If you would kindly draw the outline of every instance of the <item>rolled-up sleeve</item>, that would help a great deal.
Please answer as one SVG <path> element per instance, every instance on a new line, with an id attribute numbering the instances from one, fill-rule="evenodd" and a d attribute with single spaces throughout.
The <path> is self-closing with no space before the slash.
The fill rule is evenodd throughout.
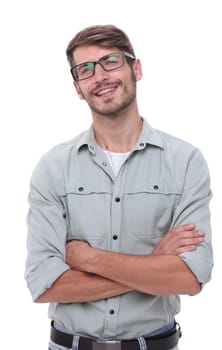
<path id="1" fill-rule="evenodd" d="M 196 277 L 202 286 L 210 280 L 213 266 L 213 259 L 211 230 L 210 219 L 210 212 L 209 205 L 212 195 L 210 187 L 210 177 L 207 164 L 201 152 L 197 149 L 195 149 L 190 156 L 189 161 L 187 162 L 182 192 L 180 200 L 175 212 L 173 226 L 181 225 L 187 223 L 192 223 L 196 224 L 196 228 L 205 232 L 205 238 L 203 243 L 198 245 L 195 251 L 182 253 L 180 256 L 189 267 Z M 184 167 L 181 164 L 181 169 Z"/>
<path id="2" fill-rule="evenodd" d="M 28 232 L 27 243 L 27 253 L 25 277 L 34 302 L 48 287 L 49 289 L 58 277 L 70 268 L 65 262 L 65 247 L 67 236 L 66 213 L 64 204 L 58 190 L 62 183 L 61 176 L 58 167 L 51 162 L 47 163 L 44 158 L 42 158 L 33 173 L 31 180 L 29 198 L 28 198 L 30 207 L 27 219 Z"/>

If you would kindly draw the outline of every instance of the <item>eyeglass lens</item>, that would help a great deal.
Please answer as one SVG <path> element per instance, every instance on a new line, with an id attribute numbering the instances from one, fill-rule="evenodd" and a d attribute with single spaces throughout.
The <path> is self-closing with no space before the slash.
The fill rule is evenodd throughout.
<path id="1" fill-rule="evenodd" d="M 88 78 L 94 75 L 95 67 L 97 63 L 101 65 L 104 70 L 108 71 L 119 68 L 123 63 L 123 55 L 120 53 L 111 53 L 111 54 L 104 56 L 101 58 L 96 62 L 86 62 L 79 65 L 75 67 L 74 72 L 74 73 L 77 78 L 77 80 L 80 80 Z"/>

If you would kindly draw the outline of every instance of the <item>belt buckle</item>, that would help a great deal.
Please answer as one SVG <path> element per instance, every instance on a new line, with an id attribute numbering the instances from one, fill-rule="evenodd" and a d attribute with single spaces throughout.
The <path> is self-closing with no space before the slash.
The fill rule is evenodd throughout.
<path id="1" fill-rule="evenodd" d="M 99 340 L 93 340 L 92 343 L 92 350 L 121 350 L 121 341 L 119 340 L 103 340 L 97 339 Z"/>

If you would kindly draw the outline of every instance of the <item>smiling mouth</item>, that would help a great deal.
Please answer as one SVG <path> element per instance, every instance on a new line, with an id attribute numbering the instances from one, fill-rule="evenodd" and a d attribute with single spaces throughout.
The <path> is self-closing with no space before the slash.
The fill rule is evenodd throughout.
<path id="1" fill-rule="evenodd" d="M 100 89 L 95 92 L 95 95 L 98 97 L 109 95 L 113 93 L 118 87 L 118 85 L 114 85 L 109 87 L 104 87 Z"/>

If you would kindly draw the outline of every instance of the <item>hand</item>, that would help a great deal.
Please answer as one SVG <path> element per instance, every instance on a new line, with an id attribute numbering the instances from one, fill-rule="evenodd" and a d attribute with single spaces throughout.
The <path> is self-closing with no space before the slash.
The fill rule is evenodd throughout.
<path id="1" fill-rule="evenodd" d="M 84 271 L 84 263 L 88 260 L 91 255 L 92 254 L 90 254 L 93 249 L 94 248 L 91 248 L 87 242 L 78 240 L 71 240 L 73 241 L 68 241 L 66 245 L 66 262 L 70 267 L 80 271 Z"/>
<path id="2" fill-rule="evenodd" d="M 152 255 L 178 255 L 184 252 L 189 252 L 195 250 L 198 244 L 202 243 L 204 240 L 204 232 L 199 230 L 195 230 L 196 226 L 193 224 L 187 224 L 180 226 L 176 227 L 166 233 L 164 236 L 158 243 L 153 250 Z"/>

